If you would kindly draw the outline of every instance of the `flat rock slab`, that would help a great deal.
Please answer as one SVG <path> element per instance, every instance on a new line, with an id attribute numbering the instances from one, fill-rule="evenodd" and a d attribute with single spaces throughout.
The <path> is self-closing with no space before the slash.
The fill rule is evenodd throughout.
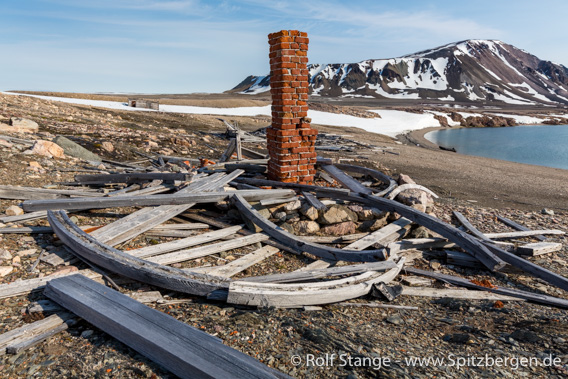
<path id="1" fill-rule="evenodd" d="M 52 140 L 63 149 L 65 154 L 73 157 L 83 159 L 88 161 L 92 161 L 101 162 L 102 160 L 99 156 L 93 153 L 76 143 L 63 136 L 58 136 Z"/>

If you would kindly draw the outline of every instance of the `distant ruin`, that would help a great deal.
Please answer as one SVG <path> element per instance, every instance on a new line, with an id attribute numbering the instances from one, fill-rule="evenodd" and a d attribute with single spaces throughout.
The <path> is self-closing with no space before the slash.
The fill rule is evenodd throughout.
<path id="1" fill-rule="evenodd" d="M 138 108 L 142 108 L 151 109 L 159 111 L 159 103 L 158 101 L 143 99 L 128 99 L 128 106 Z"/>

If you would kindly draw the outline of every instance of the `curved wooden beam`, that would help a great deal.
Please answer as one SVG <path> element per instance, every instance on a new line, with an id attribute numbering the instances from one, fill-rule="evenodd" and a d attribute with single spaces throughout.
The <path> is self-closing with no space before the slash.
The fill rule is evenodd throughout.
<path id="1" fill-rule="evenodd" d="M 423 191 L 429 194 L 435 198 L 439 198 L 439 196 L 429 189 L 421 185 L 408 183 L 409 184 L 404 184 L 392 190 L 392 192 L 388 193 L 387 199 L 393 199 L 399 194 L 407 190 L 414 189 Z"/>
<path id="2" fill-rule="evenodd" d="M 168 289 L 190 294 L 205 296 L 213 291 L 221 289 L 228 289 L 229 281 L 224 278 L 203 274 L 189 272 L 171 267 L 161 265 L 137 258 L 100 242 L 83 231 L 72 222 L 64 211 L 48 212 L 48 219 L 56 234 L 65 245 L 72 249 L 74 253 L 94 264 L 112 272 L 149 284 Z"/>
<path id="3" fill-rule="evenodd" d="M 235 194 L 231 198 L 232 203 L 236 206 L 243 216 L 249 219 L 261 228 L 266 234 L 280 242 L 291 246 L 299 251 L 307 252 L 315 255 L 321 258 L 354 262 L 380 261 L 387 259 L 385 249 L 360 251 L 354 250 L 345 250 L 317 244 L 304 240 L 297 236 L 279 227 L 264 217 L 257 211 L 239 194 Z"/>
<path id="4" fill-rule="evenodd" d="M 359 166 L 344 164 L 335 164 L 336 167 L 344 171 L 357 173 L 361 174 L 368 175 L 384 183 L 389 187 L 381 191 L 374 194 L 376 196 L 384 196 L 395 189 L 397 187 L 397 183 L 389 176 L 377 170 Z"/>
<path id="5" fill-rule="evenodd" d="M 339 302 L 359 297 L 369 293 L 374 283 L 387 283 L 393 280 L 400 272 L 404 263 L 404 257 L 397 262 L 395 267 L 384 273 L 380 273 L 371 271 L 351 277 L 323 282 L 311 283 L 277 284 L 240 281 L 235 281 L 230 284 L 227 300 L 228 303 L 245 305 L 291 307 L 295 306 L 325 304 Z"/>

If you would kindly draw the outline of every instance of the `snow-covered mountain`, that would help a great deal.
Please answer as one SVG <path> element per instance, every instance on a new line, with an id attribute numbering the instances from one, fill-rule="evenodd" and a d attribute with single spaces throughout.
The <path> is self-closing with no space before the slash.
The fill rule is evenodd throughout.
<path id="1" fill-rule="evenodd" d="M 357 63 L 335 64 L 309 64 L 311 96 L 381 98 L 468 102 L 491 104 L 537 105 L 542 104 L 553 105 L 568 104 L 568 68 L 560 64 L 544 61 L 525 51 L 497 40 L 467 40 L 397 58 L 367 60 Z M 269 90 L 269 76 L 250 76 L 230 91 L 248 94 L 262 93 Z"/>

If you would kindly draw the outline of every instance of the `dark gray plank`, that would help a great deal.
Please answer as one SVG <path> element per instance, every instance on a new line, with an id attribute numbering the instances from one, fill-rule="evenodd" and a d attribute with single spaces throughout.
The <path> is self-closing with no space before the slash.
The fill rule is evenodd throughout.
<path id="1" fill-rule="evenodd" d="M 517 223 L 505 217 L 501 216 L 498 215 L 497 218 L 499 221 L 512 228 L 521 231 L 528 231 L 532 229 Z M 541 241 L 545 241 L 546 237 L 542 235 L 538 235 L 533 237 Z"/>
<path id="2" fill-rule="evenodd" d="M 129 184 L 157 180 L 163 180 L 164 182 L 185 181 L 189 181 L 191 178 L 191 174 L 177 173 L 167 173 L 158 172 L 154 173 L 138 173 L 116 174 L 97 174 L 75 175 L 75 181 L 84 184 L 111 183 L 125 183 Z"/>
<path id="3" fill-rule="evenodd" d="M 218 339 L 161 312 L 146 306 L 118 292 L 78 275 L 74 275 L 69 277 L 50 281 L 45 291 L 46 296 L 63 306 L 135 350 L 182 378 L 274 378 L 282 376 L 251 357 L 225 345 Z"/>
<path id="4" fill-rule="evenodd" d="M 354 192 L 370 194 L 373 192 L 370 188 L 366 187 L 352 177 L 333 165 L 321 165 L 320 167 L 346 188 L 347 188 Z"/>

